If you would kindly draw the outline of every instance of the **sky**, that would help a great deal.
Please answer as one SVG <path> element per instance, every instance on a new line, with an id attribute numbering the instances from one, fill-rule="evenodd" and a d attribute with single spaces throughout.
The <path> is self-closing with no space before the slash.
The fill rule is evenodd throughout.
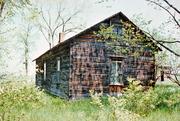
<path id="1" fill-rule="evenodd" d="M 70 9 L 67 11 L 66 9 L 66 12 L 73 10 L 80 10 L 80 13 L 75 17 L 79 18 L 75 21 L 78 23 L 79 22 L 86 28 L 116 13 L 120 11 L 124 13 L 126 16 L 132 20 L 133 16 L 133 15 L 137 15 L 141 14 L 145 20 L 152 20 L 152 24 L 151 27 L 153 28 L 157 28 L 160 24 L 166 20 L 167 20 L 168 16 L 167 13 L 161 10 L 154 9 L 154 6 L 148 4 L 146 0 L 108 0 L 108 2 L 104 2 L 100 3 L 97 2 L 102 0 L 99 0 L 53 0 L 49 1 L 45 0 L 39 0 L 38 4 L 45 7 L 47 10 L 57 6 L 57 4 L 62 3 L 64 7 Z M 48 49 L 48 45 L 45 44 L 45 46 L 38 50 L 38 55 L 34 54 L 34 57 L 36 57 Z M 171 0 L 177 8 L 180 8 L 180 0 Z M 73 35 L 77 33 L 72 33 L 72 34 L 66 36 L 66 38 Z M 42 42 L 44 42 L 43 37 L 41 35 L 40 39 L 43 40 Z M 55 39 L 58 40 L 58 38 Z"/>
<path id="2" fill-rule="evenodd" d="M 102 0 L 34 0 L 37 6 L 42 7 L 46 10 L 52 9 L 56 8 L 57 5 L 62 3 L 62 6 L 66 9 L 67 15 L 70 13 L 74 12 L 76 10 L 80 10 L 80 12 L 76 17 L 75 21 L 73 21 L 77 24 L 83 24 L 84 28 L 84 29 L 89 27 L 89 26 L 93 25 L 102 20 L 116 13 L 121 11 L 123 13 L 131 20 L 132 20 L 133 16 L 141 14 L 145 20 L 152 20 L 151 28 L 157 28 L 161 23 L 165 21 L 168 17 L 167 13 L 161 10 L 157 9 L 154 8 L 154 6 L 147 4 L 149 3 L 145 0 L 104 0 L 108 2 L 104 2 L 100 3 L 98 2 Z M 30 63 L 30 75 L 34 75 L 35 71 L 35 64 L 32 60 L 42 54 L 49 49 L 48 44 L 43 37 L 40 32 L 35 32 L 33 36 L 35 36 L 33 38 L 35 42 L 34 47 L 30 56 L 31 62 Z M 169 0 L 178 8 L 180 8 L 180 0 Z M 78 32 L 77 33 L 73 33 L 66 36 L 66 38 L 67 38 L 74 35 L 72 34 L 77 34 Z M 58 41 L 58 37 L 54 38 Z"/>

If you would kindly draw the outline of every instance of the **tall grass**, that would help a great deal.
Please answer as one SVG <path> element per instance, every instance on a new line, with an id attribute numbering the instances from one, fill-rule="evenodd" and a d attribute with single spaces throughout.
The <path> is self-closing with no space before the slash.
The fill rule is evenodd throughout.
<path id="1" fill-rule="evenodd" d="M 111 103 L 115 108 L 118 104 L 114 103 L 108 101 L 110 100 L 106 97 L 102 97 L 100 98 L 103 108 L 102 108 L 97 105 L 92 103 L 93 100 L 88 98 L 79 100 L 73 100 L 69 101 L 52 96 L 43 92 L 31 84 L 23 82 L 11 81 L 12 82 L 1 83 L 0 88 L 0 98 L 1 96 L 0 103 L 0 121 L 108 121 L 117 120 L 124 121 L 120 119 L 112 118 L 113 110 Z M 138 120 L 147 121 L 179 121 L 180 117 L 180 99 L 179 97 L 180 91 L 178 87 L 170 86 L 157 86 L 152 94 L 155 93 L 158 95 L 158 101 L 160 101 L 156 107 L 144 117 L 143 116 Z M 116 113 L 121 116 L 125 116 L 124 120 L 128 121 L 127 117 L 131 115 L 130 113 L 126 112 L 122 112 L 119 110 L 115 110 L 115 114 Z M 10 111 L 5 112 L 7 117 L 2 118 L 2 114 L 4 113 L 5 109 Z M 134 121 L 132 118 L 130 121 Z"/>

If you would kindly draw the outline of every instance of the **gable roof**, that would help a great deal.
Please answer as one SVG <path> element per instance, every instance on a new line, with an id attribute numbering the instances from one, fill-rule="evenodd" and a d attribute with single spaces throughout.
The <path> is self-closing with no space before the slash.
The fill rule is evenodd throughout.
<path id="1" fill-rule="evenodd" d="M 68 42 L 81 35 L 92 29 L 94 27 L 101 23 L 102 23 L 118 15 L 120 15 L 122 18 L 123 19 L 130 22 L 132 24 L 137 27 L 129 18 L 127 18 L 121 11 L 117 13 L 112 15 L 113 16 L 110 16 L 104 19 L 93 25 L 88 28 L 86 28 L 86 29 L 71 37 L 62 42 L 59 43 L 52 48 L 48 50 L 44 53 L 32 61 L 36 60 L 49 52 L 55 49 L 56 48 L 57 48 L 62 45 Z M 159 47 L 158 48 L 161 50 Z"/>

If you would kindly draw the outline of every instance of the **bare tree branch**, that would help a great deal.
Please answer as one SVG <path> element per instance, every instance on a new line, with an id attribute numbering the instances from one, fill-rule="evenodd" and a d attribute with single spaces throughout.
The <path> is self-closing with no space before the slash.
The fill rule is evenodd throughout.
<path id="1" fill-rule="evenodd" d="M 146 34 L 149 35 L 150 39 L 153 39 L 151 40 L 155 42 L 170 52 L 179 57 L 180 57 L 180 54 L 178 53 L 166 46 L 162 43 L 157 40 L 149 33 L 145 31 L 142 31 Z"/>
<path id="2" fill-rule="evenodd" d="M 149 1 L 151 3 L 155 4 L 156 5 L 163 9 L 172 17 L 174 21 L 180 29 L 180 24 L 176 17 L 166 8 L 159 3 L 156 2 L 151 0 L 146 0 Z M 178 10 L 177 12 L 179 12 Z M 165 1 L 166 0 L 164 0 L 164 1 Z M 170 7 L 171 7 L 171 6 L 170 5 Z"/>
<path id="3" fill-rule="evenodd" d="M 41 9 L 41 15 L 46 25 L 50 31 L 51 33 L 52 31 L 52 29 L 50 23 L 49 23 L 48 22 L 45 17 L 43 11 Z M 49 22 L 50 22 L 50 18 L 51 19 L 49 16 Z"/>
<path id="4" fill-rule="evenodd" d="M 180 14 L 180 10 L 179 10 L 171 4 L 166 0 L 163 1 L 167 4 L 172 8 L 178 13 Z"/>
<path id="5" fill-rule="evenodd" d="M 0 17 L 2 17 L 3 10 L 5 5 L 5 3 L 6 2 L 2 1 L 0 3 Z"/>
<path id="6" fill-rule="evenodd" d="M 41 32 L 48 43 L 50 48 L 51 48 L 51 43 L 48 38 L 47 36 L 46 38 L 46 35 L 44 31 L 43 32 L 43 27 L 41 26 L 39 27 Z"/>
<path id="7" fill-rule="evenodd" d="M 71 23 L 73 18 L 80 12 L 78 11 L 74 12 L 74 13 L 66 18 L 62 15 L 62 12 L 66 9 L 63 9 L 59 8 L 57 12 L 57 16 L 55 17 L 55 21 L 52 20 L 52 17 L 50 13 L 50 9 L 47 13 L 47 18 L 45 15 L 41 7 L 41 17 L 44 23 L 44 25 L 40 23 L 40 30 L 43 35 L 48 43 L 52 45 L 50 46 L 54 46 L 54 38 L 57 32 L 57 30 L 61 28 L 61 32 L 64 32 L 66 34 L 70 32 L 73 32 L 73 29 L 79 29 L 77 25 L 77 27 L 73 27 L 66 29 L 66 26 Z"/>
<path id="8" fill-rule="evenodd" d="M 168 76 L 166 77 L 171 80 L 171 81 L 179 86 L 180 86 L 180 79 L 179 81 L 176 74 L 171 74 Z M 175 78 L 175 79 L 172 77 L 173 75 Z"/>
<path id="9" fill-rule="evenodd" d="M 168 44 L 175 43 L 180 43 L 180 41 L 170 41 L 160 40 L 156 40 L 156 41 L 164 43 L 170 43 Z"/>
<path id="10" fill-rule="evenodd" d="M 71 32 L 75 32 L 77 30 L 83 29 L 81 27 L 77 26 L 75 27 L 73 27 L 65 30 L 64 33 L 67 34 Z"/>

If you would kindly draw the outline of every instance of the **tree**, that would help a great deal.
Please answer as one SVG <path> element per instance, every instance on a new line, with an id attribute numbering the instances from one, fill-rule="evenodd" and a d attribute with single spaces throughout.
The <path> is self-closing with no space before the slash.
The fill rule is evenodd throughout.
<path id="1" fill-rule="evenodd" d="M 113 30 L 114 26 L 109 26 L 111 27 L 104 25 L 100 26 L 100 30 L 96 33 L 95 33 L 98 39 L 98 40 L 102 41 L 102 40 L 106 42 L 106 43 L 111 45 L 111 47 L 115 53 L 120 53 L 125 54 L 127 55 L 131 53 L 132 54 L 137 56 L 142 52 L 144 51 L 144 48 L 146 48 L 150 47 L 153 51 L 154 54 L 158 49 L 158 47 L 156 46 L 154 46 L 154 44 L 150 37 L 149 37 L 139 28 L 130 22 L 122 20 L 120 20 L 120 22 L 118 26 L 122 29 L 120 34 L 115 33 Z M 137 52 L 136 50 L 137 48 Z M 131 48 L 133 49 L 130 49 Z"/>
<path id="2" fill-rule="evenodd" d="M 180 75 L 179 66 L 180 64 L 178 60 L 179 60 L 180 54 L 179 55 L 180 50 L 179 50 L 175 52 L 178 48 L 174 48 L 177 46 L 180 46 L 180 40 L 178 40 L 178 38 L 172 41 L 169 40 L 173 40 L 171 38 L 167 38 L 163 40 L 158 40 L 156 41 L 162 44 L 160 45 L 165 45 L 166 43 L 166 50 L 170 50 L 169 52 L 173 53 L 175 56 L 175 57 L 169 53 L 169 61 L 165 66 L 169 65 L 169 72 L 167 76 L 171 81 L 175 83 L 179 86 L 180 86 Z M 174 25 L 178 32 L 179 30 L 180 32 L 180 10 L 168 0 L 145 0 L 148 1 L 151 5 L 155 5 L 156 6 L 167 13 L 170 17 L 170 18 L 166 20 L 168 20 L 168 24 L 169 23 L 175 24 Z M 174 57 L 175 59 L 175 60 L 173 59 Z M 173 44 L 173 48 L 172 46 Z M 177 37 L 177 34 L 176 35 Z"/>
<path id="3" fill-rule="evenodd" d="M 25 7 L 25 6 L 30 5 L 30 0 L 0 0 L 0 17 L 7 17 L 7 15 L 11 15 L 15 14 L 15 13 L 17 9 Z"/>
<path id="4" fill-rule="evenodd" d="M 172 63 L 171 62 L 170 68 L 169 72 L 170 71 L 168 74 L 167 78 L 171 80 L 171 81 L 179 86 L 180 86 L 180 64 L 176 65 L 178 64 L 176 62 Z M 172 61 L 176 61 L 178 60 L 174 60 Z"/>
<path id="5" fill-rule="evenodd" d="M 167 12 L 171 19 L 167 21 L 173 22 L 179 31 L 180 31 L 180 10 L 174 6 L 167 0 L 145 0 L 152 4 L 157 6 L 164 10 L 166 12 Z M 160 45 L 170 52 L 179 57 L 180 57 L 180 54 L 176 52 L 172 49 L 165 45 L 165 44 L 169 44 L 176 43 L 179 45 L 180 44 L 180 40 L 178 40 L 170 41 L 166 39 L 167 40 L 159 40 L 152 36 L 150 33 L 146 32 L 150 37 Z"/>
<path id="6" fill-rule="evenodd" d="M 20 15 L 21 19 L 21 23 L 19 27 L 20 30 L 19 31 L 18 36 L 19 34 L 18 38 L 21 40 L 17 42 L 22 45 L 22 50 L 24 51 L 23 56 L 23 63 L 25 68 L 25 72 L 26 76 L 28 76 L 29 64 L 29 58 L 30 58 L 29 56 L 31 49 L 30 49 L 33 42 L 32 38 L 31 40 L 32 32 L 35 28 L 35 27 L 37 20 L 38 16 L 38 12 L 36 8 L 30 7 L 26 8 L 24 8 Z"/>
<path id="7" fill-rule="evenodd" d="M 26 25 L 28 26 L 24 26 L 22 30 L 21 35 L 20 34 L 21 41 L 24 47 L 23 48 L 24 52 L 23 57 L 24 55 L 24 63 L 23 63 L 25 66 L 25 73 L 27 77 L 28 73 L 28 69 L 29 57 L 30 45 L 29 38 L 32 30 L 32 26 L 29 24 Z"/>
<path id="8" fill-rule="evenodd" d="M 82 28 L 82 25 L 75 25 L 73 24 L 73 20 L 77 15 L 80 11 L 78 10 L 71 14 L 69 14 L 66 16 L 62 14 L 65 13 L 65 8 L 57 7 L 57 8 L 55 12 L 55 17 L 52 17 L 52 15 L 54 15 L 52 11 L 52 14 L 50 10 L 46 11 L 44 11 L 41 7 L 41 9 L 40 13 L 42 22 L 40 22 L 40 26 L 39 27 L 42 34 L 48 43 L 50 48 L 54 46 L 54 45 L 55 39 L 54 41 L 55 35 L 56 37 L 58 33 L 63 33 L 65 35 L 71 32 L 76 32 L 74 31 L 78 30 Z"/>
<path id="9" fill-rule="evenodd" d="M 176 7 L 171 4 L 168 0 L 145 0 L 152 4 L 154 4 L 158 6 L 164 10 L 170 15 L 172 19 L 171 21 L 173 21 L 176 25 L 179 31 L 180 29 L 180 10 Z M 143 29 L 141 30 L 150 37 L 152 41 L 153 41 L 158 45 L 159 45 L 163 48 L 167 50 L 171 53 L 172 53 L 176 56 L 180 57 L 180 54 L 172 49 L 168 47 L 169 46 L 165 44 L 170 44 L 177 43 L 178 45 L 180 44 L 180 40 L 172 40 L 172 41 L 165 39 L 167 38 L 163 39 L 159 39 L 155 37 L 151 30 L 151 32 L 150 32 Z M 100 3 L 104 2 L 108 2 L 110 0 L 96 0 Z"/>
<path id="10" fill-rule="evenodd" d="M 170 18 L 171 17 L 173 22 L 177 25 L 178 29 L 180 29 L 180 17 L 179 19 L 180 14 L 180 10 L 167 0 L 145 0 L 148 1 L 150 3 L 155 5 L 159 7 L 164 10 L 164 11 L 168 13 L 169 16 L 170 14 Z"/>
<path id="11" fill-rule="evenodd" d="M 17 13 L 17 10 L 27 7 L 29 4 L 30 6 L 30 0 L 0 0 L 0 26 L 3 26 L 1 25 L 6 24 L 7 21 L 6 20 L 10 17 L 11 17 Z M 9 29 L 7 30 L 2 31 L 2 29 L 1 27 L 0 33 L 0 35 L 5 33 L 9 31 Z"/>
<path id="12" fill-rule="evenodd" d="M 0 67 L 4 69 L 1 69 L 0 74 L 0 78 L 3 78 L 7 74 L 6 70 L 7 66 L 5 62 L 7 62 L 7 60 L 5 60 L 9 57 L 7 56 L 8 52 L 9 52 L 7 46 L 6 48 L 7 41 L 6 34 L 8 34 L 10 30 L 14 30 L 14 26 L 12 29 L 9 25 L 9 22 L 10 18 L 14 16 L 20 9 L 25 7 L 29 5 L 30 5 L 30 1 L 28 0 L 0 0 Z"/>

